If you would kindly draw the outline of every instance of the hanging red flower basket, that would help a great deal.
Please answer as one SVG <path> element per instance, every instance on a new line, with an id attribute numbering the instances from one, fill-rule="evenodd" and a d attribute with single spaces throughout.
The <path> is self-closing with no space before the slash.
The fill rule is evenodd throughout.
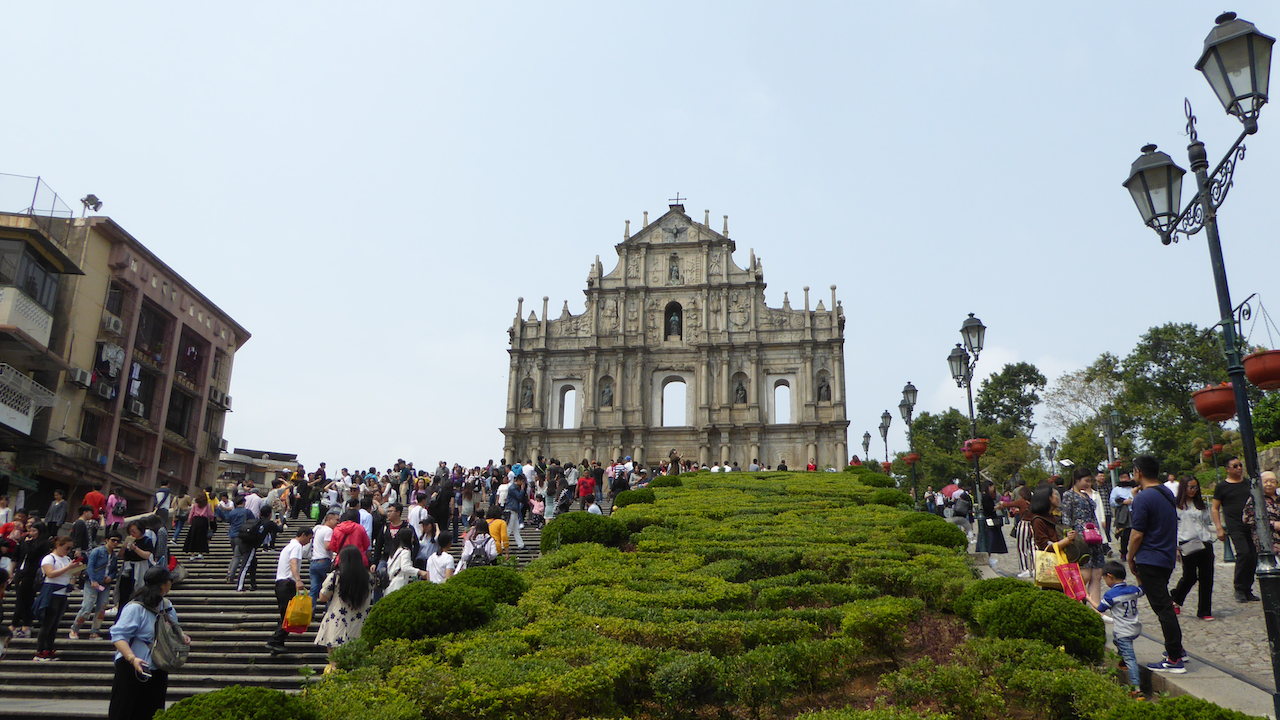
<path id="1" fill-rule="evenodd" d="M 1211 422 L 1220 422 L 1233 418 L 1236 413 L 1233 385 L 1229 381 L 1216 386 L 1210 386 L 1192 393 L 1195 409 L 1200 416 Z"/>
<path id="2" fill-rule="evenodd" d="M 1246 356 L 1243 360 L 1244 369 L 1248 380 L 1258 387 L 1264 390 L 1273 390 L 1280 389 L 1280 350 L 1264 350 Z"/>
<path id="3" fill-rule="evenodd" d="M 971 461 L 974 459 L 974 455 L 971 449 L 966 445 L 962 451 L 964 456 L 966 460 Z"/>
<path id="4" fill-rule="evenodd" d="M 1202 458 L 1206 461 L 1213 460 L 1214 451 L 1210 449 L 1205 449 L 1201 454 Z"/>
<path id="5" fill-rule="evenodd" d="M 909 465 L 913 465 L 921 459 L 921 455 L 917 453 L 908 453 L 903 458 L 905 462 Z"/>
<path id="6" fill-rule="evenodd" d="M 880 463 L 886 474 L 889 473 L 892 467 L 892 463 L 888 461 Z"/>
<path id="7" fill-rule="evenodd" d="M 981 457 L 987 451 L 989 444 L 988 439 L 982 438 L 977 438 L 966 441 L 965 445 L 975 457 Z"/>
<path id="8" fill-rule="evenodd" d="M 1222 444 L 1215 444 L 1211 447 L 1214 453 L 1220 453 L 1223 451 L 1224 447 Z"/>

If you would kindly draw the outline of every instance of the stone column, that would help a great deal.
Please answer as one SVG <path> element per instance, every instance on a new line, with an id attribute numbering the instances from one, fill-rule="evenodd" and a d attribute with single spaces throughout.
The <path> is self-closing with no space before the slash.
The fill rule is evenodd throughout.
<path id="1" fill-rule="evenodd" d="M 801 403 L 798 403 L 801 411 L 803 420 L 816 420 L 816 394 L 813 389 L 813 352 L 811 347 L 806 346 L 803 351 L 803 372 L 798 380 Z"/>
<path id="2" fill-rule="evenodd" d="M 727 423 L 731 417 L 733 401 L 730 375 L 729 370 L 729 359 L 727 351 L 721 351 L 721 368 L 720 370 L 721 380 L 720 384 L 721 388 L 722 411 L 720 420 Z"/>

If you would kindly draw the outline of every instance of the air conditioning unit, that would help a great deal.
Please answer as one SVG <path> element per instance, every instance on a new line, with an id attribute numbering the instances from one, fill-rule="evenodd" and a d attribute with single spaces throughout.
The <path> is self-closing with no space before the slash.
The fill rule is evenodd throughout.
<path id="1" fill-rule="evenodd" d="M 225 438 L 220 440 L 220 450 L 223 452 L 227 452 L 229 447 L 228 442 Z"/>
<path id="2" fill-rule="evenodd" d="M 90 371 L 78 368 L 72 368 L 68 374 L 68 380 L 75 384 L 86 388 L 90 387 L 92 379 L 92 374 Z"/>
<path id="3" fill-rule="evenodd" d="M 114 399 L 115 389 L 111 384 L 100 382 L 94 385 L 92 389 L 95 394 L 102 398 L 109 400 Z"/>
<path id="4" fill-rule="evenodd" d="M 228 394 L 223 396 L 223 406 L 226 410 L 230 411 L 232 407 L 232 397 Z"/>
<path id="5" fill-rule="evenodd" d="M 103 328 L 109 332 L 118 335 L 124 335 L 124 324 L 121 318 L 109 314 L 104 314 L 103 321 Z"/>
<path id="6" fill-rule="evenodd" d="M 129 409 L 132 414 L 139 416 L 144 416 L 145 412 L 144 404 L 139 401 L 135 400 L 130 403 Z"/>
<path id="7" fill-rule="evenodd" d="M 210 387 L 209 392 L 209 399 L 215 406 L 222 406 L 225 396 L 220 390 L 214 387 Z"/>

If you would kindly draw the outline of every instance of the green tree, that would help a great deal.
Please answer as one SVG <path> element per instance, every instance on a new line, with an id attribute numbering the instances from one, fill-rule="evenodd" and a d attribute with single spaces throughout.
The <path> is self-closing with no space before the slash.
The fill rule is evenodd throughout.
<path id="1" fill-rule="evenodd" d="M 1104 353 L 1089 367 L 1061 375 L 1044 394 L 1045 417 L 1050 425 L 1064 431 L 1075 423 L 1092 422 L 1103 408 L 1113 406 L 1124 389 L 1123 382 L 1118 373 L 1119 358 L 1109 353 Z"/>
<path id="2" fill-rule="evenodd" d="M 1273 442 L 1280 441 L 1280 393 L 1267 393 L 1253 406 L 1252 417 L 1256 440 L 1259 446 Z"/>
<path id="3" fill-rule="evenodd" d="M 977 402 L 977 416 L 981 423 L 995 426 L 999 435 L 1010 438 L 1019 433 L 1029 435 L 1033 428 L 1034 407 L 1040 403 L 1039 393 L 1045 389 L 1048 380 L 1033 364 L 1025 362 L 1007 364 L 998 372 L 983 380 L 978 391 Z"/>
<path id="4" fill-rule="evenodd" d="M 969 437 L 969 419 L 954 408 L 948 408 L 945 412 L 937 414 L 925 412 L 915 418 L 912 427 L 913 449 L 922 456 L 921 461 L 916 465 L 921 489 L 930 484 L 936 489 L 949 483 L 958 478 L 972 477 L 972 466 L 964 458 L 962 452 L 963 444 Z"/>

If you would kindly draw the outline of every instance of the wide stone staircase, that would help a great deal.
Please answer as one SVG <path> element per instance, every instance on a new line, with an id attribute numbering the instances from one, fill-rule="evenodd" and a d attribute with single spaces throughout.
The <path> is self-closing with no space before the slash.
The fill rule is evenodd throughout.
<path id="1" fill-rule="evenodd" d="M 327 662 L 325 649 L 312 643 L 325 606 L 319 604 L 308 632 L 287 639 L 288 652 L 274 657 L 264 644 L 280 622 L 273 590 L 278 550 L 260 550 L 257 568 L 257 591 L 236 592 L 235 586 L 224 581 L 232 551 L 221 525 L 203 561 L 189 562 L 185 553 L 175 552 L 189 576 L 169 593 L 184 631 L 192 637 L 191 654 L 185 666 L 169 676 L 168 702 L 235 684 L 261 686 L 296 692 L 309 677 L 318 677 Z M 0 717 L 97 718 L 106 717 L 113 676 L 114 649 L 109 639 L 110 616 L 103 624 L 103 640 L 69 640 L 68 634 L 81 600 L 80 592 L 74 591 L 62 620 L 55 646 L 59 661 L 33 662 L 38 630 L 33 629 L 31 638 L 13 640 L 0 665 Z M 540 530 L 527 526 L 520 532 L 526 546 L 519 551 L 512 541 L 511 554 L 522 566 L 538 556 Z M 5 623 L 12 620 L 15 596 L 12 589 L 3 602 Z M 282 549 L 298 527 L 291 523 L 276 544 Z M 461 542 L 452 549 L 456 560 L 460 556 Z M 90 630 L 87 622 L 81 633 L 86 639 Z M 305 562 L 302 569 L 304 581 L 309 581 Z M 181 539 L 170 547 L 181 548 Z"/>

